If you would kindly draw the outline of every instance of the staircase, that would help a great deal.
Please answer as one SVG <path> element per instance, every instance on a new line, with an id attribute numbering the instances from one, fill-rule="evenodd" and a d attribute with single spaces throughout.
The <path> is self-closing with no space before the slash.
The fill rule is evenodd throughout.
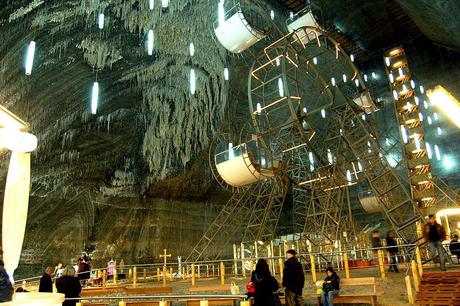
<path id="1" fill-rule="evenodd" d="M 416 298 L 415 304 L 420 305 L 460 305 L 460 269 L 455 271 L 439 272 L 424 272 L 420 285 L 420 289 Z"/>

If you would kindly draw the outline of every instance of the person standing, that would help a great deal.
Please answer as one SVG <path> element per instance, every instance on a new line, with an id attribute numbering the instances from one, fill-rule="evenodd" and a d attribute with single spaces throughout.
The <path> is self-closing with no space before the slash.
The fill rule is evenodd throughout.
<path id="1" fill-rule="evenodd" d="M 63 270 L 63 266 L 61 262 L 57 262 L 59 263 L 55 266 L 54 275 L 55 273 L 55 278 L 57 278 L 61 277 L 64 269 Z"/>
<path id="2" fill-rule="evenodd" d="M 4 267 L 3 255 L 3 251 L 1 247 L 0 248 L 0 303 L 5 302 L 11 301 L 12 299 L 14 289 L 9 276 L 5 268 Z"/>
<path id="3" fill-rule="evenodd" d="M 332 267 L 328 267 L 326 270 L 327 277 L 325 279 L 323 283 L 321 298 L 323 306 L 333 306 L 333 299 L 335 295 L 338 295 L 340 289 L 339 282 L 340 284 L 340 279 L 339 277 Z"/>
<path id="4" fill-rule="evenodd" d="M 387 232 L 386 236 L 387 250 L 390 256 L 390 264 L 389 271 L 394 271 L 395 273 L 399 273 L 399 271 L 397 261 L 397 257 L 399 252 L 396 240 L 394 231 L 391 230 Z"/>
<path id="5" fill-rule="evenodd" d="M 63 276 L 57 279 L 56 280 L 56 287 L 58 292 L 65 294 L 65 298 L 79 298 L 81 290 L 81 285 L 78 277 L 75 277 L 75 269 L 71 266 L 66 266 L 63 273 Z M 65 300 L 62 305 L 65 306 L 75 306 L 78 300 Z"/>
<path id="6" fill-rule="evenodd" d="M 305 280 L 303 271 L 302 266 L 296 257 L 296 250 L 291 249 L 286 252 L 287 259 L 284 264 L 283 277 L 282 284 L 285 289 L 285 297 L 287 306 L 303 306 L 303 301 L 302 292 L 304 285 Z"/>
<path id="7" fill-rule="evenodd" d="M 45 271 L 45 272 L 40 279 L 39 288 L 39 292 L 53 292 L 52 284 L 52 280 L 51 276 L 52 272 L 53 272 L 51 267 L 48 266 Z"/>
<path id="8" fill-rule="evenodd" d="M 445 271 L 446 252 L 443 247 L 442 243 L 445 239 L 446 233 L 443 227 L 439 224 L 438 224 L 434 215 L 428 215 L 429 221 L 426 225 L 425 223 L 424 231 L 424 235 L 429 247 L 432 258 L 439 256 L 440 262 L 440 270 Z"/>
<path id="9" fill-rule="evenodd" d="M 279 285 L 276 279 L 272 276 L 267 262 L 263 259 L 259 259 L 256 265 L 256 269 L 253 273 L 252 271 L 251 280 L 253 283 L 255 288 L 254 297 L 254 306 L 277 306 L 275 292 L 279 289 Z"/>
<path id="10" fill-rule="evenodd" d="M 458 240 L 459 236 L 455 234 L 452 236 L 452 240 L 451 240 L 449 245 L 449 249 L 452 255 L 455 255 L 457 258 L 457 262 L 460 262 L 460 243 Z"/>

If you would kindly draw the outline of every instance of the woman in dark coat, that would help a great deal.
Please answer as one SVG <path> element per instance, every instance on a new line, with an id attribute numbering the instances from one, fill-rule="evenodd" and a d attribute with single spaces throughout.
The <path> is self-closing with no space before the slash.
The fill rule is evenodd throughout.
<path id="1" fill-rule="evenodd" d="M 275 292 L 279 289 L 279 285 L 276 279 L 272 276 L 267 263 L 265 259 L 259 259 L 256 265 L 256 270 L 252 273 L 251 280 L 254 284 L 255 288 L 254 299 L 254 306 L 275 306 L 277 305 L 274 292 Z"/>
<path id="2" fill-rule="evenodd" d="M 62 277 L 56 279 L 56 287 L 58 292 L 65 294 L 65 298 L 79 298 L 81 290 L 81 286 L 79 278 L 75 277 L 75 269 L 71 266 L 66 266 L 63 273 Z M 67 300 L 61 305 L 66 306 L 75 306 L 78 300 L 71 300 L 69 301 Z"/>

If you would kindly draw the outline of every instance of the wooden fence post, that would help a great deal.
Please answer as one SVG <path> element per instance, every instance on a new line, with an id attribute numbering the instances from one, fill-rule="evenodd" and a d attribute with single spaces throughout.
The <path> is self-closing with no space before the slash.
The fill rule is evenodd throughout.
<path id="1" fill-rule="evenodd" d="M 225 283 L 225 267 L 223 262 L 220 262 L 220 273 L 221 285 L 224 285 Z"/>
<path id="2" fill-rule="evenodd" d="M 343 258 L 345 270 L 345 274 L 347 279 L 350 278 L 350 274 L 348 258 L 348 254 L 346 252 L 343 254 Z"/>
<path id="3" fill-rule="evenodd" d="M 414 296 L 413 296 L 411 284 L 410 277 L 408 274 L 405 278 L 406 290 L 407 290 L 408 300 L 409 304 L 414 304 Z"/>
<path id="4" fill-rule="evenodd" d="M 382 250 L 378 250 L 377 253 L 378 257 L 378 261 L 380 270 L 381 278 L 384 279 L 386 278 L 384 264 L 384 257 L 383 252 Z"/>
<path id="5" fill-rule="evenodd" d="M 317 280 L 316 275 L 316 268 L 315 259 L 313 255 L 311 254 L 310 254 L 311 270 L 312 275 L 312 279 L 313 283 L 316 283 Z"/>
<path id="6" fill-rule="evenodd" d="M 419 283 L 420 281 L 418 273 L 417 266 L 415 260 L 412 260 L 411 263 L 411 268 L 414 281 L 414 287 L 416 292 L 419 292 Z"/>

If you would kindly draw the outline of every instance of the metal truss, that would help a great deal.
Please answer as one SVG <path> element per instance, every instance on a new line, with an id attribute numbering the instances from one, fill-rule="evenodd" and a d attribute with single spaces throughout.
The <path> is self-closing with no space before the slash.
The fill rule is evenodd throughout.
<path id="1" fill-rule="evenodd" d="M 220 258 L 226 250 L 230 250 L 228 247 L 235 243 L 261 241 L 268 241 L 274 239 L 277 225 L 284 201 L 288 185 L 286 179 L 281 176 L 278 176 L 271 179 L 264 180 L 252 185 L 244 191 L 238 193 L 234 193 L 205 232 L 186 259 L 185 262 L 194 262 L 206 260 L 216 260 Z"/>

